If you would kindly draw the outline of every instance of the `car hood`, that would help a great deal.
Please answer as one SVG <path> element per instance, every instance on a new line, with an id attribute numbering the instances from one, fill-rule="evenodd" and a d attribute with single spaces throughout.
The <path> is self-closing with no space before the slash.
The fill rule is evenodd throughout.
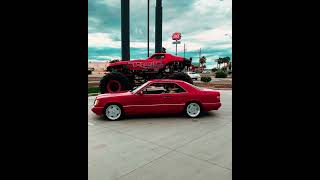
<path id="1" fill-rule="evenodd" d="M 110 97 L 114 97 L 125 96 L 131 95 L 133 94 L 129 91 L 125 91 L 127 92 L 112 93 L 107 93 L 98 95 L 97 98 L 98 99 Z"/>
<path id="2" fill-rule="evenodd" d="M 132 63 L 133 62 L 142 62 L 142 63 L 147 61 L 143 59 L 137 59 L 135 60 L 126 61 L 122 61 L 111 63 L 107 66 L 112 66 L 123 65 L 127 65 Z"/>

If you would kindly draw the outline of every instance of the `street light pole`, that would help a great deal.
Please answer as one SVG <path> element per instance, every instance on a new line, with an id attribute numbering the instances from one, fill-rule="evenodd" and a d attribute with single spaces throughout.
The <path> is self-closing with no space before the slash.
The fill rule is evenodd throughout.
<path id="1" fill-rule="evenodd" d="M 176 42 L 176 51 L 175 55 L 177 55 L 177 39 Z"/>
<path id="2" fill-rule="evenodd" d="M 185 42 L 184 44 L 184 59 L 185 57 Z"/>
<path id="3" fill-rule="evenodd" d="M 147 25 L 148 27 L 147 30 L 148 28 L 147 33 L 147 41 L 148 41 L 147 45 L 147 49 L 148 53 L 147 54 L 149 58 L 149 1 L 151 0 L 148 0 L 148 4 L 147 2 L 148 6 L 147 14 L 148 18 L 147 16 L 148 20 Z"/>

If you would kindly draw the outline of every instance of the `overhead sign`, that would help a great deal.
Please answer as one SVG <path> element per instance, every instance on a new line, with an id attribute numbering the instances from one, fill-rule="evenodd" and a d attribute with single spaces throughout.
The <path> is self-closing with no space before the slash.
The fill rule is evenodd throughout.
<path id="1" fill-rule="evenodd" d="M 176 32 L 172 34 L 172 40 L 180 40 L 181 38 L 181 33 L 180 32 Z"/>

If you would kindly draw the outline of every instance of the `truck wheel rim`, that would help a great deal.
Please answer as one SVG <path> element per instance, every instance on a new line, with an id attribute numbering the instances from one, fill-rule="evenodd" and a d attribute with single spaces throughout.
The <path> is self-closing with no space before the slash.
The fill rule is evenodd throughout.
<path id="1" fill-rule="evenodd" d="M 121 90 L 121 83 L 119 81 L 115 80 L 110 80 L 107 85 L 107 90 L 110 94 L 111 91 L 111 93 L 118 92 Z"/>
<path id="2" fill-rule="evenodd" d="M 200 106 L 196 103 L 190 103 L 187 107 L 187 114 L 191 117 L 195 117 L 199 115 L 200 113 Z"/>
<path id="3" fill-rule="evenodd" d="M 119 106 L 115 105 L 112 105 L 108 106 L 108 107 L 105 112 L 107 117 L 111 120 L 115 120 L 119 118 L 121 115 L 121 108 Z"/>

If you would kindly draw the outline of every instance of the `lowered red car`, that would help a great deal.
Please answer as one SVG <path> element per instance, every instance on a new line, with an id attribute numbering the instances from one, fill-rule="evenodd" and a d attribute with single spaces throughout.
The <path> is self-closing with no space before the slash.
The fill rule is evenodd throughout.
<path id="1" fill-rule="evenodd" d="M 152 80 L 147 82 L 133 90 L 127 92 L 102 94 L 96 97 L 92 111 L 98 115 L 102 115 L 111 120 L 117 120 L 127 114 L 149 114 L 154 113 L 158 114 L 165 113 L 178 113 L 183 112 L 190 117 L 198 117 L 202 111 L 203 112 L 213 110 L 217 110 L 221 107 L 220 96 L 220 92 L 211 89 L 201 88 L 190 84 L 184 81 L 168 79 L 161 79 L 157 80 Z"/>

